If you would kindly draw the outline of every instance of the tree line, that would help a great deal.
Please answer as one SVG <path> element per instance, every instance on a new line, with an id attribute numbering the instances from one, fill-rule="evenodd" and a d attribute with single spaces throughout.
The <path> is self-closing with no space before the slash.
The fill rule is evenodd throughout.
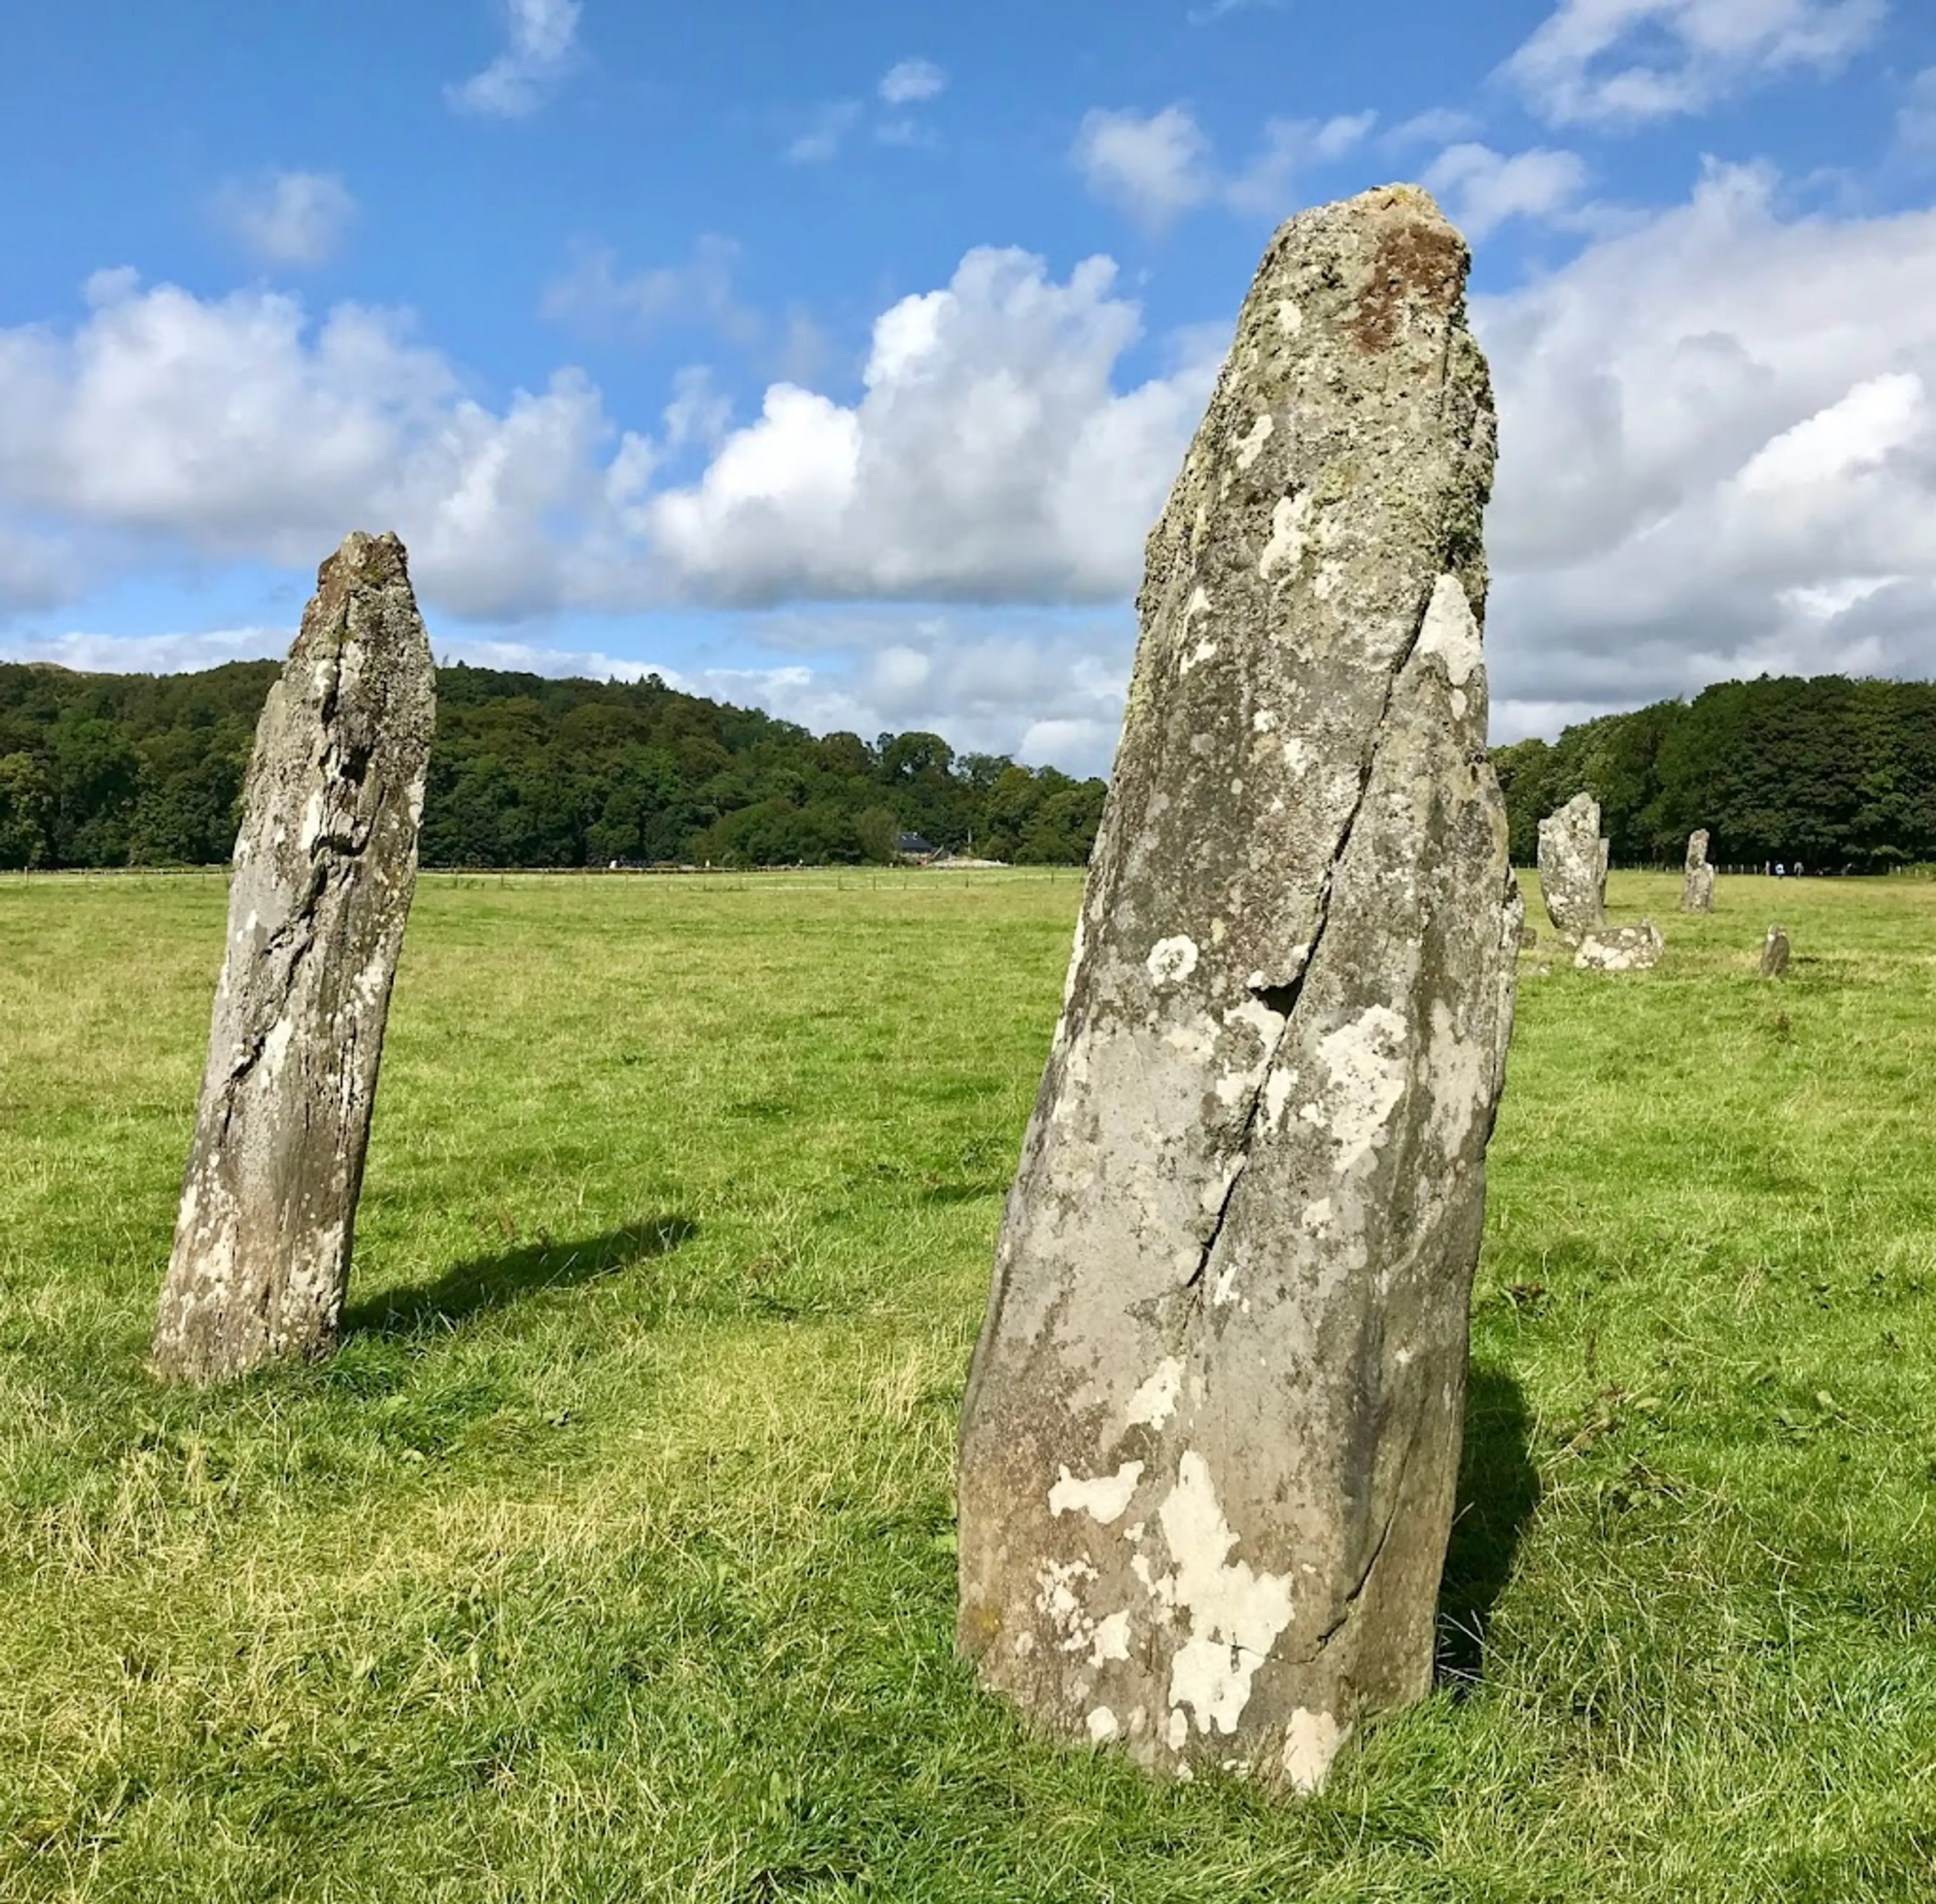
<path id="1" fill-rule="evenodd" d="M 1023 864 L 1081 864 L 1093 845 L 1106 786 L 985 753 L 957 754 L 935 734 L 814 735 L 794 723 L 673 690 L 655 675 L 636 683 L 557 680 L 460 665 L 440 670 L 438 724 L 422 837 L 423 862 L 431 866 L 571 866 L 676 862 L 728 865 L 885 863 L 907 832 L 940 848 Z M 1705 826 L 1717 864 L 1801 860 L 1812 867 L 1869 871 L 1936 858 L 1936 685 L 1826 677 L 1735 682 L 1566 728 L 1555 743 L 1533 739 L 1493 750 L 1508 807 L 1514 861 L 1534 861 L 1538 819 L 1580 791 L 1594 794 L 1617 863 L 1678 862 L 1690 830 Z M 217 863 L 228 856 L 256 718 L 280 664 L 262 660 L 174 676 L 84 674 L 43 664 L 0 664 L 0 868 Z"/>
<path id="2" fill-rule="evenodd" d="M 1507 800 L 1514 863 L 1535 861 L 1539 819 L 1583 790 L 1598 798 L 1615 864 L 1679 863 L 1692 829 L 1710 831 L 1710 859 L 1720 864 L 1801 861 L 1810 870 L 1873 872 L 1905 863 L 1936 861 L 1936 684 L 1825 677 L 1731 682 L 1709 687 L 1689 701 L 1667 701 L 1566 728 L 1555 743 L 1529 739 L 1492 752 Z"/>
<path id="3" fill-rule="evenodd" d="M 459 665 L 438 670 L 438 723 L 420 839 L 428 866 L 559 867 L 670 862 L 729 865 L 886 863 L 906 832 L 937 847 L 1024 864 L 1085 861 L 1100 819 L 1106 784 L 985 753 L 959 754 L 933 733 L 815 735 L 796 724 L 673 690 L 655 674 L 635 683 L 561 680 Z M 262 660 L 168 676 L 86 674 L 44 664 L 0 664 L 0 868 L 216 864 L 229 857 L 239 821 L 238 802 L 259 712 L 280 664 Z"/>

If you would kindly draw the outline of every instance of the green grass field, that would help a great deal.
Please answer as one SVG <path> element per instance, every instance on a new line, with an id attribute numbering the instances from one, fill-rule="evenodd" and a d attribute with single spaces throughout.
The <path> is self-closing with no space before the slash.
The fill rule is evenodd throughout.
<path id="1" fill-rule="evenodd" d="M 1475 1312 L 1473 1405 L 1435 1697 L 1365 1735 L 1319 1799 L 1275 1806 L 1233 1782 L 1158 1787 L 1118 1758 L 1035 1744 L 952 1656 L 951 1437 L 997 1221 L 1054 1021 L 1079 885 L 1075 876 L 865 874 L 758 879 L 425 879 L 400 974 L 340 1355 L 206 1395 L 158 1389 L 141 1368 L 198 1084 L 225 901 L 219 878 L 0 880 L 0 1896 L 103 1899 L 1004 1899 L 1855 1900 L 1936 1893 L 1936 883 L 1725 881 L 1713 919 L 1674 916 L 1675 880 L 1616 876 L 1614 916 L 1652 911 L 1671 940 L 1656 973 L 1596 979 L 1526 957 Z M 1756 977 L 1760 935 L 1777 916 L 1795 938 L 1789 979 Z"/>

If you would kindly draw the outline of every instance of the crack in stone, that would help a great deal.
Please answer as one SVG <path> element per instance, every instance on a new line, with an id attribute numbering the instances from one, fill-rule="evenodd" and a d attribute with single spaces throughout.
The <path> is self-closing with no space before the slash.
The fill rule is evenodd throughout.
<path id="1" fill-rule="evenodd" d="M 1294 1663 L 1302 1665 L 1312 1664 L 1320 1657 L 1330 1642 L 1348 1624 L 1359 1603 L 1394 1529 L 1400 1504 L 1395 1500 L 1373 1550 L 1354 1585 L 1347 1591 L 1336 1616 L 1317 1636 L 1308 1654 L 1296 1655 Z"/>
<path id="2" fill-rule="evenodd" d="M 1195 1266 L 1183 1286 L 1191 1299 L 1190 1315 L 1200 1314 L 1207 1270 L 1248 1164 L 1250 1147 L 1268 1079 L 1291 1027 L 1292 1018 L 1309 974 L 1315 966 L 1328 928 L 1335 877 L 1347 854 L 1374 777 L 1398 685 L 1415 655 L 1441 568 L 1435 566 L 1404 647 L 1389 674 L 1380 712 L 1361 767 L 1358 789 L 1328 863 L 1318 899 L 1316 921 L 1304 961 L 1295 976 L 1283 984 L 1254 989 L 1254 994 L 1269 1000 L 1273 995 L 1284 998 L 1283 1022 L 1258 1072 L 1239 1133 L 1237 1149 L 1240 1161 L 1225 1191 Z"/>

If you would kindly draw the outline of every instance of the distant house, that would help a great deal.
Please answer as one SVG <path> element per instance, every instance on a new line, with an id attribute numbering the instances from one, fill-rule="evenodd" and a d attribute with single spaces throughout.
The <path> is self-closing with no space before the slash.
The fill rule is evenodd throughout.
<path id="1" fill-rule="evenodd" d="M 937 849 L 921 835 L 916 832 L 903 831 L 896 834 L 894 850 L 897 858 L 924 860 L 933 857 Z"/>

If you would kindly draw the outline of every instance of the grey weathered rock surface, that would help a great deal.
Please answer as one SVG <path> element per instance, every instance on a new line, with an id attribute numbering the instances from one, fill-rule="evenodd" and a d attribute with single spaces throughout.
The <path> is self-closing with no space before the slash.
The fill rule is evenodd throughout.
<path id="1" fill-rule="evenodd" d="M 1540 822 L 1538 835 L 1538 869 L 1542 898 L 1551 924 L 1562 937 L 1575 940 L 1604 922 L 1609 843 L 1600 837 L 1600 807 L 1590 795 L 1582 792 Z"/>
<path id="2" fill-rule="evenodd" d="M 1780 976 L 1784 975 L 1789 966 L 1790 955 L 1789 943 L 1786 935 L 1778 925 L 1771 925 L 1768 931 L 1760 958 L 1760 971 L 1763 976 Z"/>
<path id="3" fill-rule="evenodd" d="M 1505 807 L 1486 751 L 1482 516 L 1494 455 L 1489 380 L 1463 316 L 1466 246 L 1422 192 L 1393 186 L 1293 219 L 1273 238 L 1241 313 L 1233 351 L 1148 548 L 1139 647 L 1121 743 L 1077 928 L 1063 1009 L 1006 1214 L 962 1421 L 959 1642 L 1042 1728 L 1075 1740 L 1115 1740 L 1160 1771 L 1225 1765 L 1275 1787 L 1313 1787 L 1360 1719 L 1426 1693 L 1432 1681 L 1435 1607 L 1459 1468 L 1469 1291 L 1483 1220 L 1484 1154 L 1504 1071 L 1522 907 L 1508 871 Z"/>
<path id="4" fill-rule="evenodd" d="M 1713 912 L 1716 873 L 1707 858 L 1710 835 L 1705 829 L 1697 829 L 1689 835 L 1685 861 L 1680 910 L 1684 912 L 1707 913 Z"/>
<path id="5" fill-rule="evenodd" d="M 271 691 L 258 727 L 234 857 L 225 961 L 215 1000 L 208 1060 L 152 1354 L 158 1370 L 189 1380 L 220 1379 L 281 1357 L 316 1357 L 333 1346 L 344 1291 L 392 984 L 416 879 L 418 833 L 434 716 L 434 664 L 398 538 L 354 534 L 324 565 L 283 675 Z"/>
<path id="6" fill-rule="evenodd" d="M 1650 921 L 1644 920 L 1638 925 L 1614 928 L 1603 925 L 1581 936 L 1573 961 L 1575 970 L 1623 972 L 1650 969 L 1658 963 L 1665 950 L 1665 938 Z"/>

